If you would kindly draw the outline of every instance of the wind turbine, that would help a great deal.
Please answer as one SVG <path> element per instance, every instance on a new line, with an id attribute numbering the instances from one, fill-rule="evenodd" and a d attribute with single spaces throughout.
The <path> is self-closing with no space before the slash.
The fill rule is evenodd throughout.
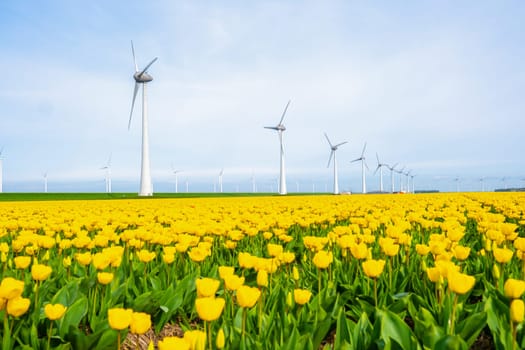
<path id="1" fill-rule="evenodd" d="M 400 170 L 396 170 L 396 171 L 399 175 L 399 191 L 402 192 L 403 192 L 402 179 L 403 172 L 405 168 L 405 167 L 401 168 Z"/>
<path id="2" fill-rule="evenodd" d="M 48 191 L 48 182 L 47 178 L 48 174 L 46 171 L 43 175 L 44 179 L 44 193 L 47 193 Z"/>
<path id="3" fill-rule="evenodd" d="M 453 180 L 456 182 L 456 192 L 459 192 L 459 187 L 460 179 L 461 178 L 457 177 Z"/>
<path id="4" fill-rule="evenodd" d="M 404 174 L 406 177 L 406 193 L 410 193 L 410 185 L 409 178 L 411 170 L 410 172 L 410 170 L 404 173 Z"/>
<path id="5" fill-rule="evenodd" d="M 219 192 L 222 193 L 223 191 L 223 175 L 224 169 L 221 169 L 219 173 L 218 179 L 219 185 Z"/>
<path id="6" fill-rule="evenodd" d="M 111 162 L 112 154 L 110 154 L 107 164 L 103 167 L 102 166 L 101 170 L 106 170 L 105 175 L 105 189 L 106 193 L 110 193 L 112 192 L 111 185 Z"/>
<path id="7" fill-rule="evenodd" d="M 347 141 L 342 142 L 338 144 L 332 144 L 326 133 L 324 133 L 325 137 L 328 142 L 330 146 L 331 150 L 328 162 L 327 167 L 328 168 L 333 157 L 334 177 L 334 187 L 333 193 L 335 194 L 339 194 L 338 175 L 337 163 L 336 152 L 338 148 L 342 145 L 347 143 Z"/>
<path id="8" fill-rule="evenodd" d="M 412 174 L 411 173 L 410 177 L 412 180 L 412 193 L 415 193 L 414 178 L 416 175 Z"/>
<path id="9" fill-rule="evenodd" d="M 391 193 L 394 193 L 395 191 L 394 173 L 394 171 L 398 171 L 394 168 L 399 164 L 397 163 L 391 167 L 387 165 L 388 168 L 391 172 Z"/>
<path id="10" fill-rule="evenodd" d="M 173 166 L 172 169 L 172 170 L 175 177 L 175 193 L 178 193 L 178 173 L 183 172 L 180 170 L 173 170 Z"/>
<path id="11" fill-rule="evenodd" d="M 3 146 L 0 150 L 0 193 L 4 192 L 3 191 L 3 160 L 2 155 L 4 147 Z"/>
<path id="12" fill-rule="evenodd" d="M 252 191 L 253 193 L 257 192 L 256 186 L 255 177 L 253 170 L 252 171 L 251 178 L 250 178 L 252 186 Z"/>
<path id="13" fill-rule="evenodd" d="M 133 76 L 135 83 L 130 115 L 128 126 L 128 130 L 130 129 L 134 105 L 140 83 L 142 86 L 142 143 L 141 166 L 140 191 L 138 196 L 151 196 L 153 193 L 153 188 L 151 178 L 149 151 L 148 117 L 147 111 L 146 84 L 154 79 L 146 72 L 157 59 L 156 57 L 143 69 L 139 71 L 136 60 L 133 42 L 131 42 L 132 51 L 135 68 L 135 72 Z"/>
<path id="14" fill-rule="evenodd" d="M 274 130 L 278 132 L 279 139 L 280 143 L 280 171 L 279 186 L 278 190 L 279 194 L 283 195 L 287 194 L 286 184 L 285 165 L 284 155 L 283 138 L 283 133 L 286 129 L 284 125 L 282 124 L 286 113 L 289 106 L 292 100 L 289 100 L 284 110 L 281 118 L 279 122 L 276 126 L 272 127 L 263 127 L 265 128 Z"/>
<path id="15" fill-rule="evenodd" d="M 388 164 L 384 163 L 381 163 L 379 159 L 378 153 L 376 152 L 377 163 L 378 163 L 377 167 L 374 173 L 375 174 L 379 169 L 380 173 L 380 192 L 383 192 L 383 174 L 382 167 L 384 166 L 388 167 Z"/>
<path id="16" fill-rule="evenodd" d="M 356 159 L 351 161 L 352 162 L 354 162 L 361 161 L 362 167 L 362 192 L 363 194 L 366 193 L 366 185 L 365 166 L 367 170 L 368 169 L 368 165 L 367 167 L 364 153 L 366 149 L 366 141 L 365 143 L 360 157 Z"/>
<path id="17" fill-rule="evenodd" d="M 481 177 L 479 180 L 481 184 L 481 192 L 484 192 L 485 191 L 484 186 L 484 177 Z"/>

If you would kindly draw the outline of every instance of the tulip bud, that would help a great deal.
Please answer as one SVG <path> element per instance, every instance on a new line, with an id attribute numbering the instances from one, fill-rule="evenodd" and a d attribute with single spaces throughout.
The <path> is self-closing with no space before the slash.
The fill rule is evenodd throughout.
<path id="1" fill-rule="evenodd" d="M 497 281 L 500 277 L 500 269 L 498 264 L 494 264 L 493 267 L 492 272 L 493 276 Z"/>
<path id="2" fill-rule="evenodd" d="M 293 305 L 293 297 L 291 292 L 288 292 L 286 298 L 286 303 L 288 307 L 292 307 Z"/>
<path id="3" fill-rule="evenodd" d="M 223 328 L 220 328 L 217 334 L 216 339 L 216 345 L 217 349 L 221 349 L 224 348 L 225 344 L 225 337 L 224 333 Z"/>
<path id="4" fill-rule="evenodd" d="M 296 266 L 293 266 L 292 272 L 293 278 L 296 281 L 298 281 L 300 277 L 299 272 Z"/>
<path id="5" fill-rule="evenodd" d="M 518 323 L 522 322 L 524 320 L 525 310 L 525 306 L 523 300 L 519 299 L 515 299 L 511 302 L 510 309 L 510 315 L 513 322 Z"/>

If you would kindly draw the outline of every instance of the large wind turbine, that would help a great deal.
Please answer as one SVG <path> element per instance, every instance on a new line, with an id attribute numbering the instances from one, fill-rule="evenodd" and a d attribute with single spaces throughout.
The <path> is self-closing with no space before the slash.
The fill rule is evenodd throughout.
<path id="1" fill-rule="evenodd" d="M 278 133 L 280 144 L 280 169 L 279 188 L 278 190 L 279 194 L 283 195 L 287 194 L 286 184 L 285 165 L 284 155 L 283 138 L 283 133 L 286 129 L 284 125 L 282 124 L 286 113 L 291 101 L 289 100 L 284 110 L 281 118 L 279 122 L 276 126 L 272 127 L 263 127 L 269 129 L 276 130 Z"/>
<path id="2" fill-rule="evenodd" d="M 219 187 L 219 192 L 222 193 L 223 191 L 223 177 L 224 169 L 221 169 L 219 173 L 218 179 Z"/>
<path id="3" fill-rule="evenodd" d="M 395 188 L 394 175 L 395 167 L 399 164 L 397 163 L 391 167 L 387 165 L 388 168 L 391 172 L 391 193 L 393 193 L 395 192 Z"/>
<path id="4" fill-rule="evenodd" d="M 180 171 L 182 170 L 173 170 L 173 173 L 175 177 L 175 193 L 178 193 L 178 173 L 182 172 Z"/>
<path id="5" fill-rule="evenodd" d="M 0 150 L 0 193 L 4 192 L 3 191 L 3 160 L 2 156 L 3 150 L 3 146 Z"/>
<path id="6" fill-rule="evenodd" d="M 327 166 L 328 168 L 333 157 L 334 177 L 334 188 L 333 193 L 335 194 L 339 194 L 338 177 L 337 160 L 336 156 L 336 152 L 339 146 L 340 146 L 347 143 L 347 141 L 334 145 L 331 142 L 328 137 L 326 133 L 324 133 L 325 136 L 330 146 L 331 150 Z"/>
<path id="7" fill-rule="evenodd" d="M 106 170 L 105 175 L 105 189 L 106 193 L 110 193 L 112 192 L 111 185 L 111 160 L 112 156 L 110 153 L 107 164 L 103 167 L 102 166 L 101 170 Z"/>
<path id="8" fill-rule="evenodd" d="M 365 166 L 367 170 L 368 168 L 368 167 L 366 163 L 364 153 L 366 149 L 366 141 L 365 143 L 360 157 L 350 162 L 354 162 L 361 161 L 362 169 L 362 193 L 366 193 L 366 185 Z"/>
<path id="9" fill-rule="evenodd" d="M 388 166 L 389 165 L 385 163 L 381 163 L 379 159 L 378 153 L 376 152 L 377 163 L 378 163 L 377 167 L 374 173 L 375 174 L 379 169 L 380 173 L 380 192 L 383 192 L 383 174 L 382 167 L 386 166 L 387 168 Z"/>
<path id="10" fill-rule="evenodd" d="M 133 76 L 135 80 L 135 84 L 128 127 L 128 131 L 131 125 L 132 115 L 136 97 L 140 84 L 142 84 L 142 143 L 141 166 L 141 170 L 140 189 L 139 196 L 151 196 L 153 193 L 153 188 L 151 178 L 149 152 L 148 118 L 147 113 L 146 82 L 147 83 L 153 80 L 152 76 L 147 73 L 148 68 L 157 60 L 157 56 L 143 69 L 139 71 L 136 60 L 134 51 L 133 42 L 131 42 L 132 51 L 135 67 L 135 72 Z"/>

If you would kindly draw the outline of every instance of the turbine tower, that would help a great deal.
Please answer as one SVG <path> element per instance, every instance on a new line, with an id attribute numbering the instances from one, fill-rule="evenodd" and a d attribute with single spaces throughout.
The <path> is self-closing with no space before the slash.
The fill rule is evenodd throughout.
<path id="1" fill-rule="evenodd" d="M 378 155 L 376 151 L 377 164 L 378 163 L 377 167 L 374 173 L 375 174 L 379 169 L 380 173 L 380 191 L 382 194 L 383 190 L 383 174 L 382 167 L 384 166 L 388 167 L 389 166 L 385 163 L 381 163 Z"/>
<path id="2" fill-rule="evenodd" d="M 286 184 L 285 165 L 284 155 L 283 138 L 283 133 L 286 129 L 284 125 L 282 124 L 286 113 L 289 106 L 292 100 L 289 100 L 285 108 L 281 118 L 279 122 L 276 126 L 272 127 L 263 127 L 265 128 L 274 130 L 278 132 L 279 139 L 280 143 L 280 169 L 279 186 L 278 190 L 279 194 L 283 195 L 287 194 Z"/>
<path id="3" fill-rule="evenodd" d="M 43 175 L 44 179 L 44 193 L 47 193 L 48 191 L 48 182 L 47 177 L 48 173 L 46 171 Z"/>
<path id="4" fill-rule="evenodd" d="M 219 173 L 218 179 L 219 187 L 219 192 L 222 193 L 223 191 L 223 177 L 224 169 L 221 169 Z"/>
<path id="5" fill-rule="evenodd" d="M 178 173 L 182 172 L 180 171 L 182 170 L 173 170 L 173 173 L 175 177 L 175 193 L 178 193 Z"/>
<path id="6" fill-rule="evenodd" d="M 362 192 L 363 194 L 366 193 L 366 185 L 365 166 L 367 170 L 368 168 L 365 158 L 364 153 L 366 149 L 366 141 L 360 157 L 350 162 L 354 162 L 361 161 L 362 169 Z"/>
<path id="7" fill-rule="evenodd" d="M 414 177 L 417 175 L 411 174 L 410 177 L 412 181 L 412 193 L 416 193 L 415 192 Z"/>
<path id="8" fill-rule="evenodd" d="M 149 144 L 148 123 L 146 89 L 146 84 L 154 79 L 146 72 L 157 59 L 156 57 L 143 69 L 139 71 L 136 60 L 134 51 L 133 42 L 131 42 L 132 51 L 135 68 L 135 72 L 133 76 L 135 83 L 130 115 L 128 126 L 128 130 L 130 129 L 134 105 L 140 83 L 142 86 L 142 144 L 140 189 L 139 196 L 152 196 L 153 192 L 153 188 L 151 178 L 149 152 Z"/>
<path id="9" fill-rule="evenodd" d="M 103 167 L 102 166 L 101 170 L 106 170 L 105 175 L 105 189 L 106 193 L 110 193 L 112 192 L 111 179 L 111 160 L 112 156 L 110 153 L 107 164 Z"/>
<path id="10" fill-rule="evenodd" d="M 396 170 L 396 171 L 399 175 L 399 192 L 403 192 L 403 190 L 402 177 L 404 173 L 403 172 L 405 168 L 406 167 L 401 168 L 400 170 Z"/>
<path id="11" fill-rule="evenodd" d="M 3 191 L 3 160 L 2 156 L 3 150 L 3 146 L 0 150 L 0 193 L 4 192 Z"/>
<path id="12" fill-rule="evenodd" d="M 339 194 L 338 175 L 336 152 L 339 146 L 340 146 L 347 143 L 347 141 L 334 145 L 331 142 L 328 137 L 326 133 L 324 133 L 325 136 L 330 146 L 331 150 L 331 151 L 328 162 L 327 167 L 328 168 L 333 157 L 334 177 L 334 188 L 333 193 L 335 194 Z"/>
<path id="13" fill-rule="evenodd" d="M 391 167 L 387 165 L 388 168 L 391 172 L 391 193 L 393 193 L 395 192 L 395 188 L 394 175 L 395 167 L 399 164 L 397 163 Z"/>

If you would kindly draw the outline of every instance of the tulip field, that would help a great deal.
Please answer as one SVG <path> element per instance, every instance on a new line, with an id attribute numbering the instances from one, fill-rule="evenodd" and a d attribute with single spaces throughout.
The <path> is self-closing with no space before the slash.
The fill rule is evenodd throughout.
<path id="1" fill-rule="evenodd" d="M 525 271 L 525 193 L 456 193 L 450 194 L 271 196 L 266 197 L 91 200 L 0 202 L 0 320 L 0 349 L 314 349 L 525 349 L 524 313 Z M 163 335 L 166 327 L 177 327 L 181 334 Z"/>

